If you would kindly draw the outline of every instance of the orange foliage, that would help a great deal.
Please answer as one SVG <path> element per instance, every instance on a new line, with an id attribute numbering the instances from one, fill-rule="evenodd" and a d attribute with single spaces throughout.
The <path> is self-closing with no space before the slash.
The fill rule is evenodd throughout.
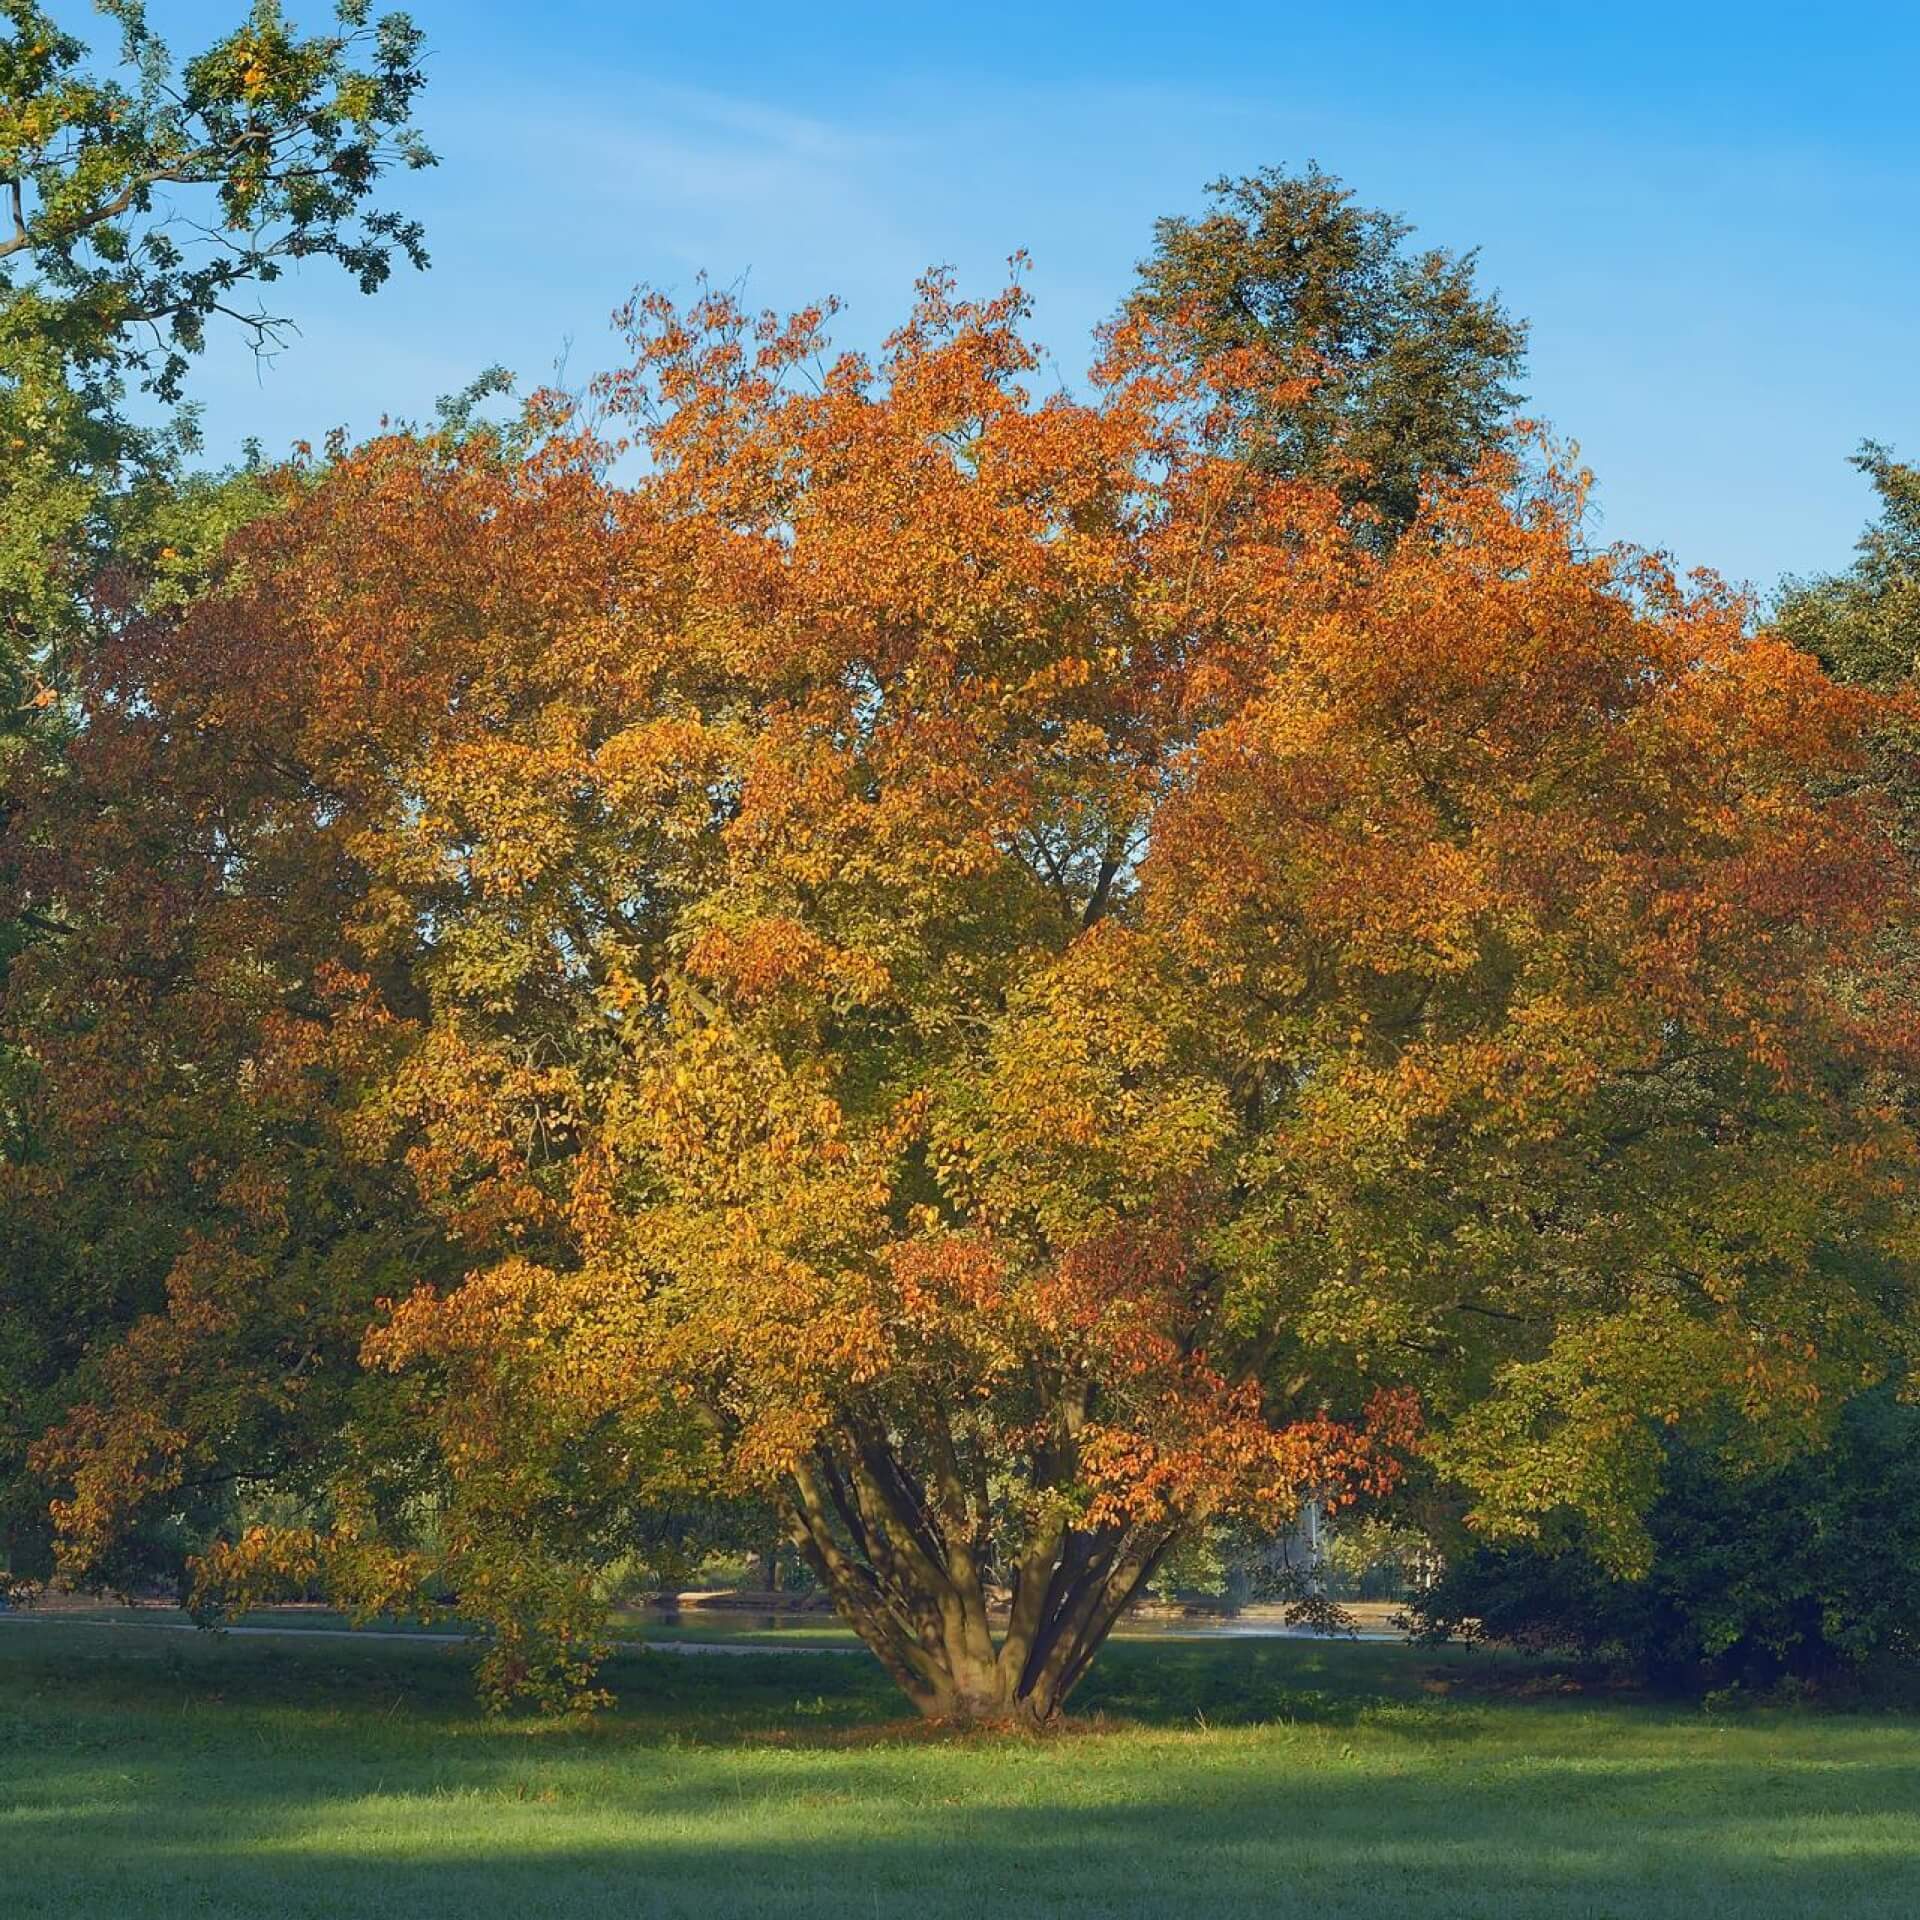
<path id="1" fill-rule="evenodd" d="M 441 1463 L 529 1565 L 540 1545 L 506 1518 L 589 1445 L 610 1479 L 658 1471 L 666 1435 L 687 1483 L 767 1493 L 880 1657 L 929 1711 L 1054 1711 L 1117 1616 L 1180 1536 L 1217 1518 L 1282 1523 L 1303 1497 L 1382 1492 L 1422 1430 L 1497 1526 L 1574 1499 L 1630 1528 L 1655 1427 L 1719 1402 L 1788 1423 L 1909 1347 L 1910 1129 L 1881 1087 L 1910 1064 L 1913 1033 L 1866 984 L 1911 887 L 1863 771 L 1874 702 L 1764 637 L 1721 589 L 1585 543 L 1577 483 L 1506 468 L 1438 496 L 1391 552 L 1356 538 L 1336 496 L 1240 463 L 1207 369 L 1183 369 L 1141 322 L 1113 334 L 1091 399 L 1036 398 L 1019 294 L 974 305 L 936 277 L 878 365 L 824 354 L 824 313 L 754 322 L 723 296 L 633 309 L 634 365 L 599 388 L 594 420 L 547 408 L 535 451 L 389 436 L 289 481 L 285 508 L 236 542 L 227 589 L 176 620 L 144 623 L 96 663 L 79 778 L 121 809 L 30 857 L 53 893 L 154 829 L 174 834 L 210 1020 L 245 1019 L 252 1073 L 327 1082 L 343 1154 L 404 1169 L 470 1277 L 431 1275 L 366 1336 L 371 1368 L 436 1380 Z M 138 877 L 127 901 L 102 901 L 101 974 L 154 933 Z M 84 1485 L 112 1467 L 141 1395 L 68 1444 Z M 112 1114 L 112 1075 L 74 1058 L 57 1097 Z M 224 1190 L 242 1214 L 279 1206 L 265 1171 Z"/>

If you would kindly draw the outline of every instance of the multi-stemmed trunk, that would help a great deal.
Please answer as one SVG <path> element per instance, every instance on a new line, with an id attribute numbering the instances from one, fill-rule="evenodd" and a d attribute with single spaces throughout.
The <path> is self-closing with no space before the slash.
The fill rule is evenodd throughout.
<path id="1" fill-rule="evenodd" d="M 840 1610 L 920 1712 L 934 1718 L 1043 1724 L 1056 1714 L 1181 1530 L 1175 1521 L 1072 1526 L 1047 1484 L 1058 1476 L 1042 1461 L 1033 1502 L 1041 1515 L 1012 1547 L 1004 1571 L 1008 1613 L 997 1634 L 991 1613 L 986 1498 L 976 1472 L 970 1485 L 944 1419 L 935 1419 L 922 1437 L 933 1465 L 923 1478 L 908 1467 L 897 1441 L 880 1429 L 848 1430 L 840 1446 L 822 1447 L 795 1465 L 787 1490 L 788 1530 Z"/>

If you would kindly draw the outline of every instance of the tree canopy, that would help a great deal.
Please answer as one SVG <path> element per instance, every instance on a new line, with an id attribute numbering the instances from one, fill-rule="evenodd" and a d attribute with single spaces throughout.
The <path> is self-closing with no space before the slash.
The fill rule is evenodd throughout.
<path id="1" fill-rule="evenodd" d="M 282 507 L 235 535 L 208 594 L 131 620 L 84 660 L 71 761 L 9 831 L 19 903 L 74 929 L 16 966 L 7 1015 L 36 1036 L 6 1200 L 53 1238 L 128 1232 L 102 1194 L 133 1194 L 165 1300 L 105 1355 L 41 1455 L 77 1572 L 197 1479 L 294 1450 L 327 1520 L 252 1531 L 202 1564 L 209 1601 L 314 1577 L 371 1606 L 453 1582 L 465 1611 L 500 1623 L 494 1685 L 579 1693 L 596 1646 L 588 1573 L 646 1487 L 766 1497 L 851 1623 L 924 1712 L 1048 1719 L 1136 1593 L 1195 1526 L 1386 1488 L 1415 1453 L 1456 1478 L 1493 1534 L 1574 1509 L 1611 1565 L 1634 1566 L 1667 1430 L 1713 1420 L 1755 1452 L 1790 1447 L 1914 1352 L 1910 995 L 1887 970 L 1914 896 L 1869 750 L 1889 703 L 1750 625 L 1737 600 L 1585 539 L 1579 475 L 1425 471 L 1409 537 L 1383 544 L 1337 479 L 1245 457 L 1246 413 L 1319 404 L 1292 350 L 1253 338 L 1197 353 L 1190 314 L 1138 309 L 1112 331 L 1090 396 L 1037 399 L 1020 293 L 975 303 L 936 276 L 877 360 L 831 351 L 825 311 L 753 318 L 723 296 L 635 303 L 631 363 L 581 408 L 542 397 L 521 446 L 485 436 L 391 434 L 283 481 Z"/>
<path id="2" fill-rule="evenodd" d="M 146 607 L 178 603 L 202 584 L 228 532 L 275 504 L 262 473 L 190 474 L 194 426 L 184 382 L 213 325 L 226 324 L 260 352 L 280 344 L 283 326 L 266 293 L 292 263 L 330 259 L 372 292 L 398 260 L 426 262 L 418 222 L 377 203 L 388 175 L 432 160 L 409 123 L 422 77 L 420 36 L 402 14 L 373 23 L 364 0 L 345 0 L 329 33 L 302 36 L 265 0 L 194 58 L 175 62 L 134 0 L 103 0 L 99 10 L 119 35 L 118 60 L 92 66 L 86 46 L 32 0 L 0 5 L 0 837 L 11 852 L 40 833 L 45 815 L 22 816 L 65 777 L 67 745 L 87 718 L 66 696 L 90 644 Z M 0 1298 L 0 1538 L 28 1555 L 45 1494 L 21 1469 L 28 1442 L 68 1405 L 76 1380 L 165 1295 L 162 1282 L 184 1214 L 159 1171 L 158 1134 L 118 1158 L 78 1160 L 61 1171 L 86 1208 L 53 1237 L 16 1193 L 38 1164 L 30 1091 L 43 1065 L 42 1032 L 12 1019 L 0 1033 L 0 1158 L 8 1185 L 5 1289 Z M 84 893 L 42 912 L 12 874 L 0 875 L 0 979 L 23 946 L 66 939 Z M 203 1098 L 181 1109 L 172 1180 L 184 1181 L 197 1133 L 220 1135 Z M 123 848 L 135 892 L 160 827 L 153 820 Z M 181 1085 L 214 1069 L 218 1048 L 174 1055 Z M 122 1030 L 135 1051 L 183 1041 L 162 1015 L 149 1035 Z M 164 1001 L 168 978 L 149 971 L 129 991 Z"/>
<path id="3" fill-rule="evenodd" d="M 1890 689 L 1910 682 L 1920 661 L 1920 471 L 1897 460 L 1888 448 L 1869 442 L 1855 458 L 1854 464 L 1872 482 L 1881 514 L 1863 533 L 1851 568 L 1823 579 L 1789 582 L 1774 616 L 1780 631 L 1794 643 L 1817 656 L 1838 679 Z"/>

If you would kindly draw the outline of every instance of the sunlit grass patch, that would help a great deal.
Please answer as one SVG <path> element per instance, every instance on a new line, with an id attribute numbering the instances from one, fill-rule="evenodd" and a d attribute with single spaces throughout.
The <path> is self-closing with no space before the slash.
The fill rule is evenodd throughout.
<path id="1" fill-rule="evenodd" d="M 461 1650 L 406 1642 L 245 1640 L 37 1625 L 0 1632 L 0 1907 L 11 1916 L 363 1915 L 455 1920 L 532 1915 L 970 1916 L 1004 1907 L 1039 1916 L 1176 1915 L 1668 1916 L 1675 1920 L 1910 1914 L 1920 1874 L 1920 1720 L 1793 1711 L 1714 1715 L 1586 1692 L 1525 1698 L 1480 1683 L 1537 1671 L 1398 1647 L 1256 1642 L 1116 1645 L 1058 1737 L 949 1736 L 912 1722 L 872 1663 L 773 1650 L 747 1658 L 623 1655 L 610 1673 L 622 1704 L 596 1719 L 486 1718 L 473 1703 Z"/>

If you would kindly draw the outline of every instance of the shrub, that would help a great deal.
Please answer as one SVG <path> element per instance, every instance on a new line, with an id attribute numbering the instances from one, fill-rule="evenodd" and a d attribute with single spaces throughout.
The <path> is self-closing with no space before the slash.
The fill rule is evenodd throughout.
<path id="1" fill-rule="evenodd" d="M 1426 1639 L 1478 1639 L 1600 1658 L 1662 1687 L 1687 1690 L 1824 1681 L 1892 1666 L 1920 1665 L 1920 1622 L 1913 1589 L 1920 1570 L 1920 1410 L 1876 1392 L 1848 1406 L 1828 1447 L 1761 1471 L 1731 1471 L 1713 1446 L 1699 1442 L 1673 1444 L 1662 1492 L 1647 1520 L 1655 1551 L 1649 1572 L 1638 1581 L 1613 1574 L 1572 1526 L 1556 1540 L 1475 1547 L 1410 1608 L 1417 1628 Z"/>

